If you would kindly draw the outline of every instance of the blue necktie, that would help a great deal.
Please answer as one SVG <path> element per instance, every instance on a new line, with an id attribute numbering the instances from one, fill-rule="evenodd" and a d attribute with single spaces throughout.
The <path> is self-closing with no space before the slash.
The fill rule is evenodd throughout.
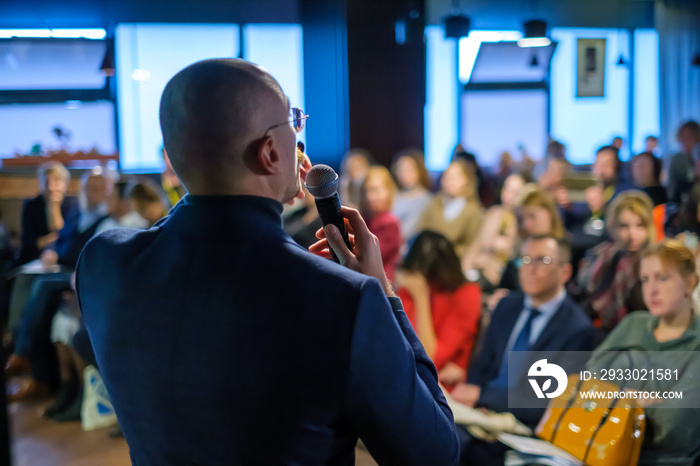
<path id="1" fill-rule="evenodd" d="M 510 351 L 528 351 L 530 348 L 530 340 L 532 332 L 532 323 L 534 319 L 541 315 L 540 311 L 534 308 L 532 308 L 528 317 L 524 325 L 520 331 Z M 508 351 L 505 351 L 502 360 L 498 375 L 487 384 L 490 386 L 504 388 L 508 387 Z"/>

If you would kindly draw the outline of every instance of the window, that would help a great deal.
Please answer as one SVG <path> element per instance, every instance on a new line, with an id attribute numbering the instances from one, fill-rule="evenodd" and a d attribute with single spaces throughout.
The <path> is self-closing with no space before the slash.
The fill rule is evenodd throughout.
<path id="1" fill-rule="evenodd" d="M 120 162 L 123 170 L 129 172 L 149 172 L 160 171 L 164 168 L 161 154 L 162 140 L 158 115 L 161 94 L 168 81 L 181 69 L 199 60 L 210 58 L 237 57 L 239 53 L 239 28 L 234 24 L 201 25 L 197 24 L 120 24 L 116 29 L 116 45 L 117 88 L 119 119 Z"/>

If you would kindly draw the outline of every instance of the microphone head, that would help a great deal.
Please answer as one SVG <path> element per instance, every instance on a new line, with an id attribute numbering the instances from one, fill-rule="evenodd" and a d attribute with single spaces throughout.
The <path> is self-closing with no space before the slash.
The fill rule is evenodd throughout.
<path id="1" fill-rule="evenodd" d="M 310 193 L 312 195 L 316 198 L 322 199 L 330 197 L 336 194 L 338 190 L 338 174 L 330 167 L 323 164 L 317 164 L 310 169 L 306 176 L 306 186 Z"/>

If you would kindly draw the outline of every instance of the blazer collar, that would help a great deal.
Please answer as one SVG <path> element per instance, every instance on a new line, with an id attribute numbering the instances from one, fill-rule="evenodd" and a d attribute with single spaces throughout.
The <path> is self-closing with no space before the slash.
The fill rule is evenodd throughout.
<path id="1" fill-rule="evenodd" d="M 201 196 L 188 194 L 181 199 L 170 211 L 165 218 L 156 223 L 155 227 L 183 231 L 196 236 L 216 237 L 223 236 L 252 236 L 258 238 L 273 236 L 286 236 L 282 228 L 281 214 L 283 210 L 283 205 L 272 199 L 256 196 Z"/>

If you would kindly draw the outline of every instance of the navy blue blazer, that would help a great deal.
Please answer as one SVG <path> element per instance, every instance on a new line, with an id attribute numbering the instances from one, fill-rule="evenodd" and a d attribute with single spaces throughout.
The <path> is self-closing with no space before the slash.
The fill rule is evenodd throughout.
<path id="1" fill-rule="evenodd" d="M 508 409 L 507 390 L 491 388 L 486 389 L 486 385 L 498 375 L 508 340 L 524 306 L 525 294 L 515 291 L 503 298 L 495 309 L 483 340 L 483 346 L 476 360 L 468 368 L 467 383 L 479 385 L 482 389 L 478 405 L 500 412 L 510 411 L 521 421 L 532 426 L 537 424 L 544 410 L 540 409 Z M 586 314 L 568 295 L 546 325 L 532 347 L 530 351 L 592 351 L 594 346 L 594 327 Z"/>
<path id="2" fill-rule="evenodd" d="M 169 215 L 149 230 L 113 229 L 90 240 L 79 259 L 77 274 L 77 295 L 100 369 L 136 465 L 328 464 L 354 465 L 354 447 L 359 436 L 379 464 L 457 464 L 460 453 L 452 416 L 438 386 L 436 371 L 395 298 L 390 305 L 378 281 L 316 256 L 294 243 L 281 227 L 281 204 L 269 199 L 250 196 L 187 196 L 172 209 Z"/>
<path id="3" fill-rule="evenodd" d="M 82 250 L 87 243 L 94 235 L 99 225 L 109 217 L 108 215 L 101 216 L 85 230 L 81 231 L 79 230 L 81 216 L 81 212 L 77 211 L 65 219 L 64 227 L 60 230 L 58 239 L 53 246 L 58 255 L 58 264 L 71 268 L 75 268 L 79 257 Z"/>

